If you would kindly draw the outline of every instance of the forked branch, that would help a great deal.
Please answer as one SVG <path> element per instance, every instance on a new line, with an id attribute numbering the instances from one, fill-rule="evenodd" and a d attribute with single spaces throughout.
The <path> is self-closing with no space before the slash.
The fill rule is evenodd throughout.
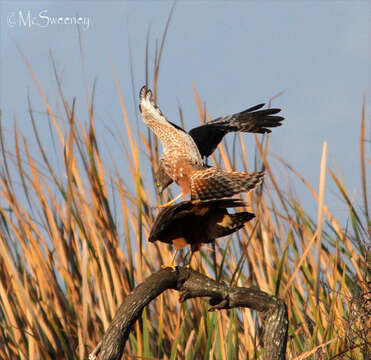
<path id="1" fill-rule="evenodd" d="M 168 289 L 174 289 L 180 291 L 180 302 L 197 297 L 209 297 L 210 311 L 226 309 L 237 307 L 247 307 L 261 312 L 264 317 L 265 327 L 263 339 L 263 360 L 285 359 L 288 328 L 288 321 L 287 310 L 284 302 L 262 291 L 241 287 L 232 287 L 214 280 L 200 273 L 185 267 L 177 267 L 176 272 L 169 269 L 161 270 L 148 277 L 144 282 L 139 285 L 124 299 L 103 338 L 94 351 L 90 354 L 89 359 L 110 360 L 120 360 L 131 329 L 136 320 L 140 318 L 143 310 L 152 300 Z"/>

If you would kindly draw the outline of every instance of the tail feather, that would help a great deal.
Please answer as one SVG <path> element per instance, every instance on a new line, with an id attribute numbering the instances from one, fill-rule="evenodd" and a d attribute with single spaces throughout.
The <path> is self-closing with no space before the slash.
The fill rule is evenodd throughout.
<path id="1" fill-rule="evenodd" d="M 230 197 L 239 193 L 248 191 L 254 188 L 263 181 L 264 171 L 250 173 L 246 172 L 229 172 L 216 168 L 209 168 L 196 171 L 191 177 L 191 196 L 192 200 L 199 199 L 204 200 L 208 199 Z"/>
<path id="2" fill-rule="evenodd" d="M 226 236 L 231 234 L 235 232 L 244 227 L 244 224 L 248 222 L 256 216 L 252 213 L 246 212 L 240 212 L 233 214 L 225 214 L 223 220 L 217 224 L 219 226 L 214 227 L 215 234 L 215 238 Z"/>
<path id="3" fill-rule="evenodd" d="M 248 222 L 256 216 L 252 213 L 248 212 L 240 212 L 238 213 L 232 214 L 230 215 L 232 220 L 233 228 L 239 227 L 239 226 L 243 225 Z"/>

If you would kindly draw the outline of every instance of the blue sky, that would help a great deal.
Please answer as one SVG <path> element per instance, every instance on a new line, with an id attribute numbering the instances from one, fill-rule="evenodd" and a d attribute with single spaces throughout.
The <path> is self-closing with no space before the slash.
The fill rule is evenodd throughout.
<path id="1" fill-rule="evenodd" d="M 361 200 L 359 165 L 359 142 L 362 100 L 366 94 L 368 110 L 370 105 L 370 2 L 306 1 L 302 2 L 284 1 L 255 2 L 251 1 L 179 1 L 176 5 L 166 41 L 160 70 L 158 103 L 165 115 L 172 121 L 178 122 L 178 105 L 182 107 L 187 130 L 200 123 L 192 87 L 195 85 L 212 118 L 240 111 L 262 102 L 281 91 L 285 91 L 271 106 L 283 108 L 282 112 L 286 119 L 282 127 L 275 129 L 270 138 L 270 150 L 283 158 L 303 175 L 314 188 L 318 189 L 320 161 L 323 141 L 328 143 L 328 165 L 336 170 L 334 163 L 339 167 L 352 198 L 357 202 Z M 80 16 L 89 19 L 89 25 L 81 28 L 86 83 L 90 91 L 96 79 L 95 120 L 99 138 L 106 149 L 107 166 L 123 158 L 124 151 L 115 133 L 118 129 L 126 140 L 119 100 L 113 77 L 111 63 L 115 66 L 132 125 L 146 130 L 138 115 L 130 77 L 130 44 L 134 76 L 135 96 L 145 80 L 144 58 L 147 32 L 150 27 L 150 59 L 153 60 L 156 41 L 160 40 L 172 3 L 167 1 L 89 2 L 62 2 L 0 2 L 1 18 L 1 65 L 0 96 L 5 134 L 11 135 L 15 118 L 21 132 L 31 141 L 31 124 L 27 109 L 27 93 L 29 93 L 34 110 L 45 111 L 40 95 L 15 45 L 17 43 L 28 59 L 44 91 L 57 114 L 63 116 L 49 54 L 53 54 L 67 99 L 71 104 L 73 97 L 77 97 L 77 113 L 81 120 L 87 120 L 87 109 L 85 99 L 85 84 L 76 26 L 65 24 L 45 24 L 45 17 L 69 17 Z M 289 179 L 287 171 L 276 165 L 281 184 L 288 189 L 294 183 L 297 193 L 311 211 L 315 211 L 316 203 L 300 182 L 293 178 Z M 346 215 L 346 207 L 333 196 L 335 185 L 327 174 L 326 189 L 326 203 L 333 213 L 341 218 Z M 46 147 L 51 146 L 45 114 L 38 114 L 36 118 Z M 39 25 L 24 26 L 19 19 L 20 11 L 24 19 L 29 13 Z M 250 134 L 247 138 L 248 145 L 253 149 L 254 139 Z M 366 137 L 370 139 L 369 120 Z M 370 147 L 366 145 L 368 159 Z"/>

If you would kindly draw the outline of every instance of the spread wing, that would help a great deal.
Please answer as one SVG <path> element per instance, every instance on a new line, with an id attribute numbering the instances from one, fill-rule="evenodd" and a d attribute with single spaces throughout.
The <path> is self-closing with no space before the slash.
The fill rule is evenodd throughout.
<path id="1" fill-rule="evenodd" d="M 191 177 L 191 200 L 198 199 L 204 200 L 207 199 L 229 197 L 239 193 L 248 191 L 254 188 L 263 181 L 264 171 L 250 173 L 244 172 L 229 172 L 213 167 L 212 167 L 196 171 Z"/>
<path id="2" fill-rule="evenodd" d="M 259 110 L 266 104 L 260 104 L 240 112 L 224 117 L 220 117 L 205 124 L 192 129 L 189 132 L 198 147 L 199 150 L 202 157 L 211 155 L 226 134 L 230 132 L 270 133 L 272 131 L 269 128 L 281 126 L 281 122 L 285 119 L 283 117 L 273 115 L 280 112 L 282 110 L 277 108 L 271 109 Z"/>
<path id="3" fill-rule="evenodd" d="M 139 106 L 142 117 L 145 124 L 150 127 L 155 134 L 160 140 L 163 146 L 164 154 L 170 154 L 175 151 L 175 152 L 184 156 L 190 159 L 195 163 L 202 164 L 202 160 L 197 147 L 190 135 L 174 124 L 168 121 L 159 108 L 153 101 L 152 92 L 144 85 L 140 91 L 140 102 Z"/>

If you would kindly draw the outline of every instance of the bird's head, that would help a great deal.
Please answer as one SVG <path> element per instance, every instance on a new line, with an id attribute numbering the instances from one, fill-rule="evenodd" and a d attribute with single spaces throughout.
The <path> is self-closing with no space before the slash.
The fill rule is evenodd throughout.
<path id="1" fill-rule="evenodd" d="M 166 173 L 163 168 L 163 167 L 160 166 L 155 175 L 154 174 L 156 188 L 159 194 L 161 195 L 166 188 L 171 184 L 172 180 Z"/>

